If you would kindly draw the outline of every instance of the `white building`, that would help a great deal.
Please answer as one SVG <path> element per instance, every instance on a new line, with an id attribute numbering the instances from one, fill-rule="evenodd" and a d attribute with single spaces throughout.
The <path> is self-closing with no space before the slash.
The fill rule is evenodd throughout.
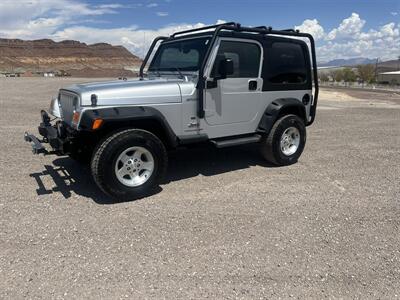
<path id="1" fill-rule="evenodd" d="M 378 82 L 382 83 L 395 84 L 400 84 L 400 71 L 394 71 L 390 72 L 386 72 L 378 74 Z"/>

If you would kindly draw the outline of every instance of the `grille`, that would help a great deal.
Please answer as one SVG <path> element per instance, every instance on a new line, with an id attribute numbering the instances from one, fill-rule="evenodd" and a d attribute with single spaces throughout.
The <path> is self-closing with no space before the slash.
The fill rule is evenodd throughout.
<path id="1" fill-rule="evenodd" d="M 61 110 L 61 115 L 63 120 L 68 123 L 71 124 L 74 110 L 75 110 L 77 105 L 78 105 L 78 96 L 75 94 L 70 92 L 62 91 L 61 90 L 59 98 Z"/>

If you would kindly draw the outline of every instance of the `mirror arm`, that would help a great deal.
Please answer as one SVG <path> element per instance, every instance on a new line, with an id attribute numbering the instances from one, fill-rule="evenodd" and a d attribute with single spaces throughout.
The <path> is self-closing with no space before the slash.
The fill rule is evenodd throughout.
<path id="1" fill-rule="evenodd" d="M 218 85 L 218 81 L 221 80 L 228 78 L 225 76 L 216 76 L 211 80 L 206 80 L 206 88 L 209 89 L 216 88 Z"/>
<path id="2" fill-rule="evenodd" d="M 218 80 L 217 78 L 213 78 L 213 80 L 207 80 L 206 83 L 206 88 L 209 89 L 216 88 L 218 85 Z"/>

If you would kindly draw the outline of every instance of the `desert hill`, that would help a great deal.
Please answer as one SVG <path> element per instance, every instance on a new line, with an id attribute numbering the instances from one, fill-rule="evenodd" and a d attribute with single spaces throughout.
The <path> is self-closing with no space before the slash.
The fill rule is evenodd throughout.
<path id="1" fill-rule="evenodd" d="M 141 59 L 134 55 L 122 46 L 115 46 L 105 43 L 101 43 L 89 45 L 78 41 L 68 40 L 58 42 L 48 39 L 26 41 L 18 39 L 0 39 L 0 72 L 47 72 L 51 71 L 56 72 L 62 70 L 74 76 L 104 77 L 111 76 L 131 76 L 135 74 L 125 69 L 138 69 L 141 63 Z"/>
<path id="2" fill-rule="evenodd" d="M 343 59 L 337 59 L 331 60 L 327 62 L 319 62 L 318 65 L 320 67 L 328 67 L 326 66 L 332 67 L 351 66 L 353 66 L 365 64 L 370 64 L 375 63 L 375 60 L 362 57 L 357 57 L 359 58 Z"/>

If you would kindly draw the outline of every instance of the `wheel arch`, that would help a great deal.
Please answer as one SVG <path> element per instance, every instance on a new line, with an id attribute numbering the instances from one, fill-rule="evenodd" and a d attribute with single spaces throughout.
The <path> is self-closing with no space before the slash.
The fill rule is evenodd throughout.
<path id="1" fill-rule="evenodd" d="M 106 108 L 87 110 L 83 113 L 79 127 L 83 131 L 88 131 L 96 135 L 97 139 L 110 134 L 116 131 L 132 128 L 142 129 L 150 132 L 157 136 L 168 148 L 174 148 L 177 144 L 177 138 L 175 134 L 165 118 L 157 109 L 149 107 L 114 107 L 112 108 Z M 93 122 L 97 119 L 103 119 L 102 126 L 98 129 L 94 130 L 92 128 Z"/>
<path id="2" fill-rule="evenodd" d="M 257 130 L 264 133 L 269 133 L 272 128 L 274 124 L 280 117 L 285 115 L 292 114 L 296 115 L 302 119 L 305 125 L 307 123 L 306 110 L 304 104 L 299 100 L 295 98 L 280 98 L 271 102 L 267 107 L 258 125 Z"/>

